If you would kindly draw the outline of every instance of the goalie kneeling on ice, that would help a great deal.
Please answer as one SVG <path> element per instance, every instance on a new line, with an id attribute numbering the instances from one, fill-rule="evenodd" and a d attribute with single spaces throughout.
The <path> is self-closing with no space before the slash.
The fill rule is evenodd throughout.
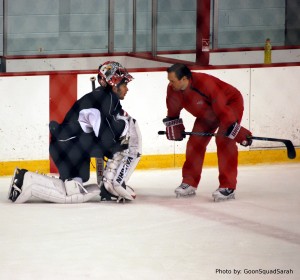
<path id="1" fill-rule="evenodd" d="M 53 177 L 28 171 L 29 170 L 16 168 L 13 175 L 8 193 L 8 199 L 15 203 L 24 203 L 31 199 L 36 198 L 50 202 L 67 204 L 68 203 L 83 203 L 91 200 L 100 195 L 101 200 L 116 200 L 118 201 L 122 198 L 129 200 L 134 200 L 136 196 L 133 189 L 123 183 L 122 186 L 113 187 L 108 189 L 107 191 L 103 184 L 100 191 L 98 184 L 91 184 L 83 186 L 81 183 L 75 180 L 67 180 L 64 182 L 60 179 Z"/>

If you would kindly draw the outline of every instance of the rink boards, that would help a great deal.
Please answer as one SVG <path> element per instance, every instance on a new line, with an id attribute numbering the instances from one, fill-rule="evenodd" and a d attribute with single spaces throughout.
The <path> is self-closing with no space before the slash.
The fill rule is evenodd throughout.
<path id="1" fill-rule="evenodd" d="M 50 72 L 42 75 L 28 74 L 24 75 L 20 74 L 9 75 L 0 77 L 0 88 L 1 102 L 0 107 L 1 117 L 0 140 L 1 144 L 0 157 L 0 175 L 9 175 L 16 165 L 46 172 L 50 171 L 48 146 L 49 142 L 48 122 L 53 119 L 59 121 L 74 101 L 90 91 L 92 86 L 89 79 L 94 73 L 84 73 L 74 72 Z M 300 86 L 300 66 L 291 67 L 273 67 L 203 70 L 195 70 L 213 75 L 235 86 L 242 92 L 245 103 L 245 109 L 242 125 L 250 129 L 254 135 L 291 139 L 295 146 L 300 146 L 300 115 L 299 111 L 300 97 L 298 90 Z M 129 91 L 125 99 L 122 103 L 125 110 L 138 121 L 143 137 L 143 156 L 138 168 L 161 168 L 181 166 L 184 160 L 186 141 L 178 142 L 167 141 L 166 137 L 157 135 L 157 131 L 165 129 L 161 121 L 166 115 L 165 97 L 168 82 L 166 72 L 162 70 L 136 71 L 131 71 L 135 79 L 129 85 Z M 287 158 L 285 147 L 277 143 L 254 141 L 252 146 L 246 148 L 239 146 L 240 153 L 239 164 L 249 164 L 265 162 L 276 162 L 291 161 Z M 206 165 L 216 165 L 216 147 L 213 139 L 207 148 Z M 186 112 L 182 112 L 182 116 L 187 131 L 191 130 L 194 118 Z M 298 155 L 294 161 L 299 161 Z"/>

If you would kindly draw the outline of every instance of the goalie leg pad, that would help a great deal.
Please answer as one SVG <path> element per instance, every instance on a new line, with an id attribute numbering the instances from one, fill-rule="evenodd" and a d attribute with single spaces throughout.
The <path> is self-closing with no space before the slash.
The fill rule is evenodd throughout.
<path id="1" fill-rule="evenodd" d="M 120 185 L 126 184 L 136 167 L 141 157 L 142 151 L 142 138 L 140 130 L 138 124 L 135 120 L 131 118 L 129 122 L 129 143 L 128 150 L 124 151 L 123 156 L 124 156 L 123 161 L 124 165 L 118 167 L 114 181 L 115 184 Z"/>
<path id="2" fill-rule="evenodd" d="M 83 193 L 87 193 L 87 192 L 81 183 L 75 180 L 67 180 L 64 182 L 67 196 L 71 196 L 71 195 Z"/>
<path id="3" fill-rule="evenodd" d="M 136 157 L 129 155 L 131 154 L 123 153 L 124 157 L 116 172 L 113 182 L 113 185 L 116 192 L 122 197 L 123 197 L 128 200 L 134 200 L 136 196 L 133 190 L 133 189 L 126 185 L 127 180 L 128 180 L 135 168 L 140 158 L 141 157 Z"/>
<path id="4" fill-rule="evenodd" d="M 66 194 L 64 184 L 60 179 L 55 178 L 40 174 L 35 173 L 22 169 L 16 168 L 12 181 L 9 194 L 9 199 L 15 203 L 23 203 L 27 201 L 33 197 L 40 198 L 48 201 L 62 203 Z M 12 194 L 18 191 L 18 197 Z"/>
<path id="5" fill-rule="evenodd" d="M 115 153 L 112 159 L 108 159 L 103 175 L 103 180 L 104 186 L 109 193 L 116 197 L 120 196 L 119 195 L 114 188 L 114 184 L 113 182 L 117 172 L 117 168 L 122 164 L 122 161 L 124 157 L 122 153 L 120 152 L 116 152 L 118 153 Z"/>
<path id="6" fill-rule="evenodd" d="M 128 145 L 128 149 L 122 152 L 115 153 L 112 159 L 108 160 L 106 166 L 103 176 L 103 180 L 106 190 L 114 196 L 124 198 L 127 200 L 134 200 L 136 196 L 133 189 L 126 185 L 126 183 L 135 169 L 140 159 L 141 155 L 141 134 L 137 123 L 134 119 L 130 118 L 129 120 L 128 137 L 129 141 Z"/>
<path id="7" fill-rule="evenodd" d="M 99 188 L 97 184 L 90 185 L 85 187 L 77 181 L 73 180 L 64 182 L 61 179 L 53 178 L 43 175 L 40 176 L 44 176 L 44 179 L 47 179 L 46 184 L 40 185 L 42 184 L 36 184 L 32 186 L 32 192 L 33 196 L 44 200 L 56 203 L 70 204 L 79 203 L 83 203 L 88 201 L 99 195 Z M 67 193 L 66 188 L 66 184 L 67 182 L 69 194 Z M 38 174 L 32 173 L 35 175 L 40 175 Z"/>
<path id="8" fill-rule="evenodd" d="M 128 200 L 134 200 L 136 196 L 132 188 L 127 187 L 124 179 L 129 177 L 127 176 L 132 166 L 134 170 L 139 158 L 134 158 L 127 153 L 123 152 L 119 152 L 113 155 L 113 159 L 108 160 L 104 173 L 104 179 L 103 177 L 104 186 L 109 193 L 116 197 L 120 197 L 124 198 Z"/>
<path id="9" fill-rule="evenodd" d="M 73 203 L 71 204 L 78 203 L 83 203 L 89 201 L 94 198 L 98 196 L 99 196 L 99 186 L 96 184 L 89 184 L 91 185 L 79 186 L 80 190 L 80 193 L 75 193 L 71 195 L 66 196 L 65 202 L 63 203 Z"/>
<path id="10" fill-rule="evenodd" d="M 23 169 L 15 168 L 14 173 L 12 177 L 11 182 L 9 188 L 8 195 L 8 199 L 14 202 L 17 200 L 22 191 L 22 187 L 25 173 L 29 170 Z"/>
<path id="11" fill-rule="evenodd" d="M 9 192 L 9 198 L 12 202 L 17 203 L 23 203 L 27 201 L 31 198 L 38 198 L 47 201 L 57 203 L 80 203 L 85 202 L 91 199 L 99 194 L 99 189 L 97 185 L 93 186 L 87 186 L 85 190 L 82 186 L 76 186 L 75 190 L 70 190 L 71 195 L 67 195 L 66 188 L 64 182 L 60 179 L 36 173 L 31 172 L 24 169 L 20 169 L 16 168 L 12 181 Z M 75 184 L 70 181 L 69 184 Z M 77 192 L 80 189 L 79 193 Z"/>

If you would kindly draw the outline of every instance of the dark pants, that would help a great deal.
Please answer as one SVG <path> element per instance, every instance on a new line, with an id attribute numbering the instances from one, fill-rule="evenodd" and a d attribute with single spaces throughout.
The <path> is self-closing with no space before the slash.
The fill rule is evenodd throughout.
<path id="1" fill-rule="evenodd" d="M 66 141 L 61 141 L 54 139 L 51 140 L 50 145 L 50 154 L 55 164 L 58 169 L 60 175 L 60 179 L 64 180 L 69 179 L 76 177 L 81 177 L 84 182 L 88 181 L 90 176 L 90 163 L 91 157 L 103 157 L 103 154 L 99 147 L 97 150 L 97 144 L 91 134 L 81 134 L 80 136 Z"/>
<path id="2" fill-rule="evenodd" d="M 110 127 L 102 125 L 98 138 L 94 133 L 84 133 L 81 128 L 78 122 L 62 124 L 52 121 L 49 125 L 51 136 L 51 140 L 49 150 L 52 158 L 60 174 L 60 179 L 64 180 L 77 177 L 81 177 L 84 182 L 88 181 L 90 176 L 90 164 L 91 158 L 102 158 L 104 157 L 111 158 L 114 153 L 128 148 L 121 145 L 119 141 L 114 141 L 114 135 L 112 132 Z"/>

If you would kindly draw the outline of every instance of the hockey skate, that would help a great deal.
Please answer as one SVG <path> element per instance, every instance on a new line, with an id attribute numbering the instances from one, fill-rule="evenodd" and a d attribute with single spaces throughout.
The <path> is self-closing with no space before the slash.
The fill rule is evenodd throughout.
<path id="1" fill-rule="evenodd" d="M 127 201 L 131 201 L 131 199 L 126 199 L 126 198 L 119 195 L 119 194 L 117 195 L 113 194 L 107 190 L 104 184 L 101 184 L 100 187 L 100 201 L 115 201 L 118 203 L 122 202 L 124 203 Z M 123 182 L 122 186 L 125 190 L 130 191 L 131 196 L 135 199 L 136 196 L 133 189 L 129 186 L 127 185 Z M 115 192 L 116 194 L 118 193 L 116 192 Z"/>
<path id="2" fill-rule="evenodd" d="M 25 173 L 29 170 L 16 168 L 15 169 L 11 182 L 9 189 L 8 195 L 8 199 L 12 201 L 13 202 L 15 202 L 21 193 L 22 191 L 22 187 Z"/>
<path id="3" fill-rule="evenodd" d="M 214 192 L 213 192 L 212 196 L 214 200 L 214 202 L 217 202 L 226 200 L 235 199 L 235 191 L 234 189 L 224 188 L 219 188 Z"/>
<path id="4" fill-rule="evenodd" d="M 100 201 L 117 201 L 118 197 L 114 195 L 108 191 L 107 190 L 104 186 L 103 182 L 100 186 Z"/>
<path id="5" fill-rule="evenodd" d="M 196 188 L 189 185 L 185 183 L 180 183 L 182 184 L 175 189 L 175 193 L 177 198 L 183 197 L 187 197 L 196 195 Z"/>

